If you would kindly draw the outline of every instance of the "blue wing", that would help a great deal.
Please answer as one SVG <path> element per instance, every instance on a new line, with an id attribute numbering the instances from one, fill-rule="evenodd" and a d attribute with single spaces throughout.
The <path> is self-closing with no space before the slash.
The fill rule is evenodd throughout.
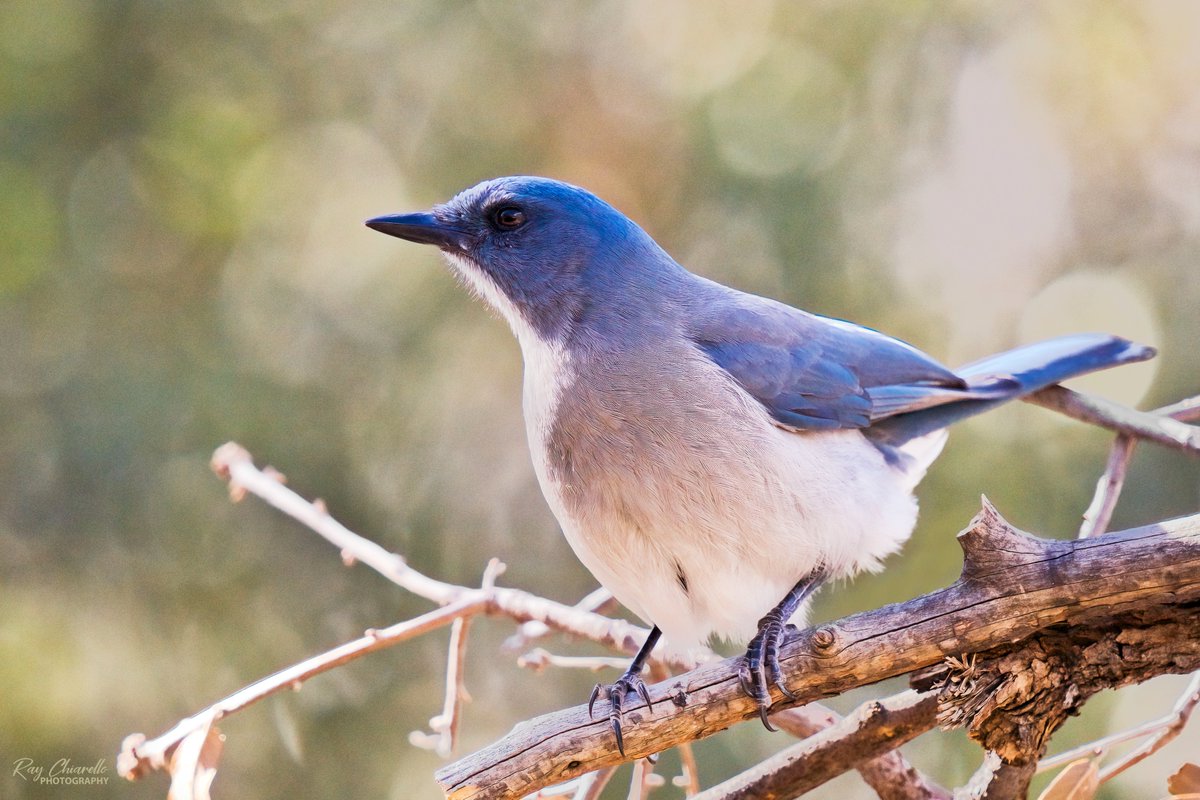
<path id="1" fill-rule="evenodd" d="M 692 336 L 697 346 L 763 405 L 780 426 L 794 430 L 867 429 L 866 434 L 880 444 L 893 447 L 1001 403 L 1086 372 L 1152 357 L 1155 350 L 1104 333 L 1064 337 L 1010 351 L 953 371 L 908 344 L 855 324 L 809 314 L 776 302 L 738 293 L 706 308 L 694 322 Z"/>
<path id="2" fill-rule="evenodd" d="M 964 397 L 969 388 L 965 381 L 924 353 L 896 339 L 856 325 L 811 314 L 762 298 L 740 294 L 704 315 L 692 333 L 695 343 L 715 362 L 732 375 L 745 390 L 763 404 L 779 425 L 796 430 L 824 430 L 842 428 L 865 428 L 877 420 L 909 410 Z"/>

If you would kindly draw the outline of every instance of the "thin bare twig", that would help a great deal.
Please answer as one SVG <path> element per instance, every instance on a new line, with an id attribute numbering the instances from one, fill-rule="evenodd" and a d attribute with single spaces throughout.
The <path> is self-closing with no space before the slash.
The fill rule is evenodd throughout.
<path id="1" fill-rule="evenodd" d="M 1179 736 L 1193 712 L 1200 703 L 1200 672 L 1194 674 L 1187 688 L 1177 701 L 1167 722 L 1158 733 L 1142 745 L 1101 771 L 1099 782 L 1103 783 L 1115 777 L 1130 767 L 1148 757 Z"/>
<path id="2" fill-rule="evenodd" d="M 369 631 L 361 637 L 265 677 L 220 700 L 194 715 L 184 719 L 158 737 L 132 745 L 121 754 L 120 773 L 130 779 L 138 777 L 150 770 L 165 768 L 170 755 L 183 739 L 192 733 L 210 726 L 217 721 L 285 688 L 298 690 L 305 680 L 372 652 L 389 647 L 451 623 L 462 617 L 481 612 L 486 608 L 486 598 L 468 597 L 410 620 L 384 628 Z"/>
<path id="3" fill-rule="evenodd" d="M 408 738 L 415 746 L 435 751 L 441 758 L 448 758 L 454 751 L 457 740 L 462 704 L 467 695 L 463 678 L 468 627 L 471 617 L 460 617 L 452 623 L 447 666 L 445 699 L 442 713 L 429 721 L 432 734 L 427 734 L 421 731 L 413 731 Z"/>
<path id="4" fill-rule="evenodd" d="M 1117 436 L 1110 451 L 1104 472 L 1098 480 L 1093 499 L 1082 516 L 1082 522 L 1077 536 L 1081 539 L 1104 533 L 1107 529 L 1117 504 L 1137 441 L 1133 436 L 1122 433 Z"/>
<path id="5" fill-rule="evenodd" d="M 552 630 L 546 625 L 538 621 L 531 621 L 522 624 L 514 634 L 504 641 L 502 646 L 505 651 L 512 652 L 520 651 L 536 640 L 549 634 Z M 572 607 L 585 611 L 597 613 L 602 613 L 616 602 L 609 591 L 599 586 Z"/>
<path id="6" fill-rule="evenodd" d="M 447 690 L 443 715 L 446 726 L 445 748 L 439 748 L 438 754 L 444 758 L 449 756 L 455 749 L 461 717 L 461 709 L 463 702 L 469 699 L 465 686 L 465 657 L 468 631 L 472 617 L 459 617 L 452 626 L 449 647 L 447 678 Z"/>
<path id="7" fill-rule="evenodd" d="M 1024 400 L 1058 412 L 1087 423 L 1155 442 L 1162 445 L 1194 454 L 1200 454 L 1200 428 L 1180 422 L 1168 416 L 1139 411 L 1101 398 L 1077 392 L 1055 385 L 1029 395 Z"/>
<path id="8" fill-rule="evenodd" d="M 593 779 L 590 785 L 581 789 L 572 800 L 597 800 L 617 770 L 617 766 L 602 769 L 592 773 Z"/>
<path id="9" fill-rule="evenodd" d="M 653 789 L 660 787 L 664 784 L 664 779 L 654 771 L 657 761 L 657 756 L 639 758 L 634 762 L 628 800 L 645 800 Z"/>
<path id="10" fill-rule="evenodd" d="M 1188 422 L 1200 420 L 1200 395 L 1196 395 L 1159 408 L 1152 412 L 1156 414 L 1169 417 L 1182 422 Z"/>
<path id="11" fill-rule="evenodd" d="M 1038 773 L 1044 772 L 1070 763 L 1081 758 L 1102 758 L 1114 747 L 1123 743 L 1148 736 L 1153 737 L 1099 773 L 1101 782 L 1109 780 L 1160 749 L 1180 734 L 1200 701 L 1200 673 L 1196 673 L 1170 712 L 1162 717 L 1126 731 L 1122 731 L 1043 760 L 1038 765 Z"/>
<path id="12" fill-rule="evenodd" d="M 1099 480 L 1092 500 L 1083 516 L 1077 538 L 1085 538 L 1103 533 L 1107 529 L 1118 501 L 1138 439 L 1131 434 L 1119 433 L 1110 451 L 1105 470 Z M 1200 395 L 1157 409 L 1150 413 L 1184 422 L 1200 418 Z"/>
<path id="13" fill-rule="evenodd" d="M 672 785 L 684 789 L 685 797 L 692 798 L 701 791 L 697 764 L 691 742 L 681 743 L 677 748 L 681 762 L 681 774 L 672 779 Z"/>
<path id="14" fill-rule="evenodd" d="M 517 665 L 539 672 L 548 667 L 583 669 L 594 671 L 605 669 L 624 669 L 628 663 L 628 659 L 598 656 L 562 656 L 551 653 L 541 648 L 536 648 L 518 658 Z"/>
<path id="15" fill-rule="evenodd" d="M 328 514 L 323 502 L 311 503 L 285 486 L 278 472 L 273 470 L 260 470 L 254 465 L 249 452 L 236 443 L 230 442 L 218 448 L 210 462 L 215 473 L 229 481 L 231 495 L 236 501 L 249 492 L 304 524 L 337 547 L 349 564 L 358 561 L 366 564 L 395 583 L 412 592 L 442 605 L 452 602 L 461 596 L 464 588 L 433 579 L 409 567 L 402 557 L 351 531 Z"/>
<path id="16" fill-rule="evenodd" d="M 616 620 L 508 587 L 470 588 L 433 579 L 408 566 L 404 558 L 349 530 L 331 516 L 322 504 L 309 502 L 280 482 L 277 472 L 257 469 L 248 451 L 232 442 L 218 448 L 212 459 L 213 471 L 230 482 L 231 493 L 236 499 L 249 492 L 304 524 L 339 548 L 345 561 L 362 562 L 408 591 L 442 605 L 466 596 L 487 598 L 487 614 L 507 616 L 520 623 L 538 621 L 555 630 L 578 636 L 633 655 L 649 633 L 647 629 L 622 620 Z M 652 658 L 682 671 L 696 666 L 696 660 L 659 648 Z"/>

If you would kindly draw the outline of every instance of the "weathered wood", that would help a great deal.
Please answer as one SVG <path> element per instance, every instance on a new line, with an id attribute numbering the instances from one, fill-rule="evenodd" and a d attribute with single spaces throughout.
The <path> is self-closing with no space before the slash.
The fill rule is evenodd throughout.
<path id="1" fill-rule="evenodd" d="M 948 588 L 902 603 L 848 617 L 834 623 L 804 630 L 783 648 L 782 661 L 788 685 L 800 704 L 940 663 L 947 657 L 983 651 L 1026 640 L 1053 625 L 1094 624 L 1098 620 L 1157 606 L 1180 616 L 1195 615 L 1193 604 L 1200 600 L 1200 515 L 1077 541 L 1052 543 L 1014 530 L 987 504 L 960 539 L 968 558 L 961 579 Z M 535 790 L 621 761 L 605 718 L 590 719 L 583 705 L 523 722 L 503 739 L 442 769 L 436 777 L 449 798 L 516 798 Z M 640 701 L 630 701 L 625 716 L 625 749 L 630 760 L 658 752 L 682 742 L 701 739 L 758 714 L 737 683 L 735 658 L 702 667 L 651 687 L 652 711 Z M 776 694 L 777 708 L 793 705 Z M 1159 672 L 1179 671 L 1166 664 Z"/>
<path id="2" fill-rule="evenodd" d="M 807 739 L 837 725 L 839 730 L 829 733 L 825 748 L 827 781 L 843 772 L 838 763 L 852 763 L 864 781 L 881 800 L 951 800 L 951 793 L 914 767 L 898 749 L 891 749 L 872 758 L 866 758 L 857 740 L 864 735 L 869 735 L 869 730 L 855 727 L 847 731 L 844 720 L 818 702 L 786 709 L 770 715 L 772 724 L 797 738 Z M 923 703 L 904 712 L 910 715 L 905 724 L 922 732 L 937 726 L 937 695 L 930 695 L 924 700 L 933 699 L 933 707 Z M 820 782 L 821 777 L 809 762 L 804 768 Z M 880 702 L 886 704 L 897 698 L 886 698 Z"/>
<path id="3" fill-rule="evenodd" d="M 1042 631 L 1008 652 L 980 654 L 978 661 L 944 685 L 939 722 L 948 727 L 966 724 L 971 737 L 1012 765 L 1038 761 L 1050 736 L 1070 715 L 1076 714 L 1087 699 L 1102 690 L 1140 682 L 1165 672 L 1190 672 L 1200 668 L 1200 608 L 1171 605 L 1105 615 L 1091 623 L 1057 627 Z"/>
<path id="4" fill-rule="evenodd" d="M 693 800 L 766 800 L 797 797 L 866 760 L 881 755 L 927 731 L 936 716 L 938 702 L 936 694 L 920 694 L 910 691 L 882 701 L 870 701 L 839 722 L 790 747 L 744 772 L 695 796 Z M 847 735 L 856 735 L 858 746 L 852 754 L 839 745 Z"/>

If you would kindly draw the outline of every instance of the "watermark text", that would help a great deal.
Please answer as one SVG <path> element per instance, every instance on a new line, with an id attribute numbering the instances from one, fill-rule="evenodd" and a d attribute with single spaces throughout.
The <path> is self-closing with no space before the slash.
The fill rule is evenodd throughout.
<path id="1" fill-rule="evenodd" d="M 31 758 L 18 758 L 13 763 L 12 776 L 33 783 L 64 786 L 73 785 L 83 786 L 90 785 L 105 785 L 110 781 L 109 768 L 106 759 L 100 759 L 93 764 L 83 765 L 75 764 L 70 758 L 61 758 L 51 763 L 39 763 Z"/>

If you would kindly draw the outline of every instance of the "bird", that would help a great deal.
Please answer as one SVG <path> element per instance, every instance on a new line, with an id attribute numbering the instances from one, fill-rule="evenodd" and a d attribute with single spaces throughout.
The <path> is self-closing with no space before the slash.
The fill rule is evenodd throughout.
<path id="1" fill-rule="evenodd" d="M 768 729 L 772 685 L 791 700 L 777 655 L 817 588 L 827 581 L 878 569 L 910 537 L 918 517 L 914 489 L 943 447 L 948 425 L 1080 374 L 1152 358 L 1155 349 L 1104 333 L 1071 335 L 1031 344 L 952 370 L 910 344 L 863 326 L 806 311 L 722 285 L 682 267 L 634 221 L 586 189 L 549 178 L 514 175 L 485 181 L 426 211 L 379 216 L 364 223 L 378 232 L 439 248 L 459 280 L 503 317 L 517 337 L 523 358 L 522 405 L 529 448 L 539 486 L 575 555 L 617 600 L 653 627 L 627 671 L 611 685 L 597 685 L 588 701 L 589 714 L 603 694 L 618 748 L 623 755 L 622 714 L 627 699 L 639 697 L 652 708 L 651 696 L 640 672 L 661 635 L 679 653 L 715 637 L 749 643 L 737 675 Z"/>

